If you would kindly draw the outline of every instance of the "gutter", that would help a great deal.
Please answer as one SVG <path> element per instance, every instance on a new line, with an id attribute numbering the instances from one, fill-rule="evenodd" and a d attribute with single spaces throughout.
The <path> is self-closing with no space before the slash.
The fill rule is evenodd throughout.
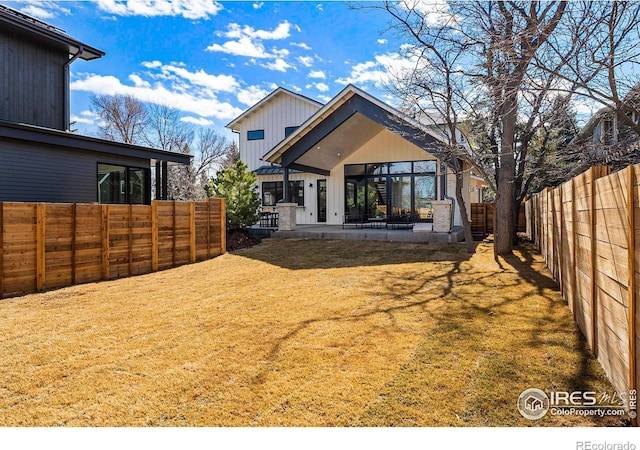
<path id="1" fill-rule="evenodd" d="M 64 64 L 64 104 L 63 108 L 64 118 L 64 131 L 70 131 L 71 122 L 70 119 L 70 65 L 79 58 L 84 51 L 83 45 L 80 45 L 76 54 L 71 58 Z"/>
<path id="2" fill-rule="evenodd" d="M 441 183 L 442 189 L 441 196 L 441 200 L 448 200 L 452 202 L 451 208 L 450 227 L 448 233 L 452 232 L 454 227 L 455 211 L 456 202 L 455 199 L 447 195 L 447 169 L 445 164 L 441 161 Z"/>

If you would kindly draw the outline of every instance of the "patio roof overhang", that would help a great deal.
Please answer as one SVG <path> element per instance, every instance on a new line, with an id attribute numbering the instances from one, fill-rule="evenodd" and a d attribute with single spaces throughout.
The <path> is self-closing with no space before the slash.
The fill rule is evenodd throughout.
<path id="1" fill-rule="evenodd" d="M 262 158 L 266 161 L 279 164 L 286 168 L 296 169 L 321 175 L 329 175 L 332 169 L 384 130 L 389 130 L 437 157 L 437 147 L 446 139 L 439 135 L 439 129 L 428 128 L 357 88 L 350 85 L 316 113 L 287 138 L 281 142 Z"/>

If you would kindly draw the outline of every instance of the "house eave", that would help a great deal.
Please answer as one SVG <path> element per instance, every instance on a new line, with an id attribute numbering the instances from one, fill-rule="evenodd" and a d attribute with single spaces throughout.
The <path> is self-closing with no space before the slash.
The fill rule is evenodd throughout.
<path id="1" fill-rule="evenodd" d="M 80 58 L 87 61 L 100 58 L 104 56 L 105 52 L 83 43 L 67 35 L 61 30 L 29 16 L 0 4 L 0 22 L 2 22 L 4 28 L 10 31 L 24 33 L 35 39 L 46 42 L 51 45 L 66 49 L 69 54 L 76 54 L 81 49 Z"/>
<path id="2" fill-rule="evenodd" d="M 92 137 L 31 125 L 0 121 L 0 138 L 78 150 L 103 153 L 147 159 L 151 161 L 165 161 L 169 163 L 187 165 L 191 163 L 193 156 L 185 154 L 155 149 L 129 144 L 120 143 Z"/>

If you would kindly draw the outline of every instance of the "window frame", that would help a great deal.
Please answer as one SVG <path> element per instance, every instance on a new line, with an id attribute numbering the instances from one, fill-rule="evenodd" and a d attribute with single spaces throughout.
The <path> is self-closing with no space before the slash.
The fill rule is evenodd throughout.
<path id="1" fill-rule="evenodd" d="M 257 129 L 253 130 L 248 130 L 247 133 L 247 140 L 250 141 L 260 140 L 264 140 L 265 136 L 265 130 L 263 129 Z"/>
<path id="2" fill-rule="evenodd" d="M 147 205 L 151 204 L 151 169 L 147 167 L 134 166 L 130 166 L 119 163 L 109 163 L 100 161 L 96 163 L 96 188 L 97 200 L 99 204 L 134 204 Z M 101 166 L 107 166 L 115 168 L 120 168 L 124 169 L 124 180 L 120 180 L 120 192 L 124 197 L 124 201 L 120 202 L 103 202 L 101 197 L 100 182 L 100 170 Z M 133 186 L 131 182 L 133 173 L 143 171 L 143 185 L 142 202 L 132 203 L 133 190 Z M 115 172 L 113 169 L 109 172 Z"/>

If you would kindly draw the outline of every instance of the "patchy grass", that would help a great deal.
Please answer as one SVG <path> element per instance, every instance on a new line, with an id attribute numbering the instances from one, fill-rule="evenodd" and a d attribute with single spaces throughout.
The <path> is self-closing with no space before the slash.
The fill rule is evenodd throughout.
<path id="1" fill-rule="evenodd" d="M 515 407 L 519 393 L 527 388 L 613 392 L 598 363 L 594 360 L 540 259 L 525 248 L 496 264 L 489 244 L 480 244 L 477 254 L 467 256 L 462 245 L 409 244 L 331 241 L 266 241 L 261 245 L 200 263 L 133 278 L 78 286 L 0 302 L 0 426 L 580 426 L 623 424 L 619 419 L 546 416 L 535 423 L 522 418 Z"/>

